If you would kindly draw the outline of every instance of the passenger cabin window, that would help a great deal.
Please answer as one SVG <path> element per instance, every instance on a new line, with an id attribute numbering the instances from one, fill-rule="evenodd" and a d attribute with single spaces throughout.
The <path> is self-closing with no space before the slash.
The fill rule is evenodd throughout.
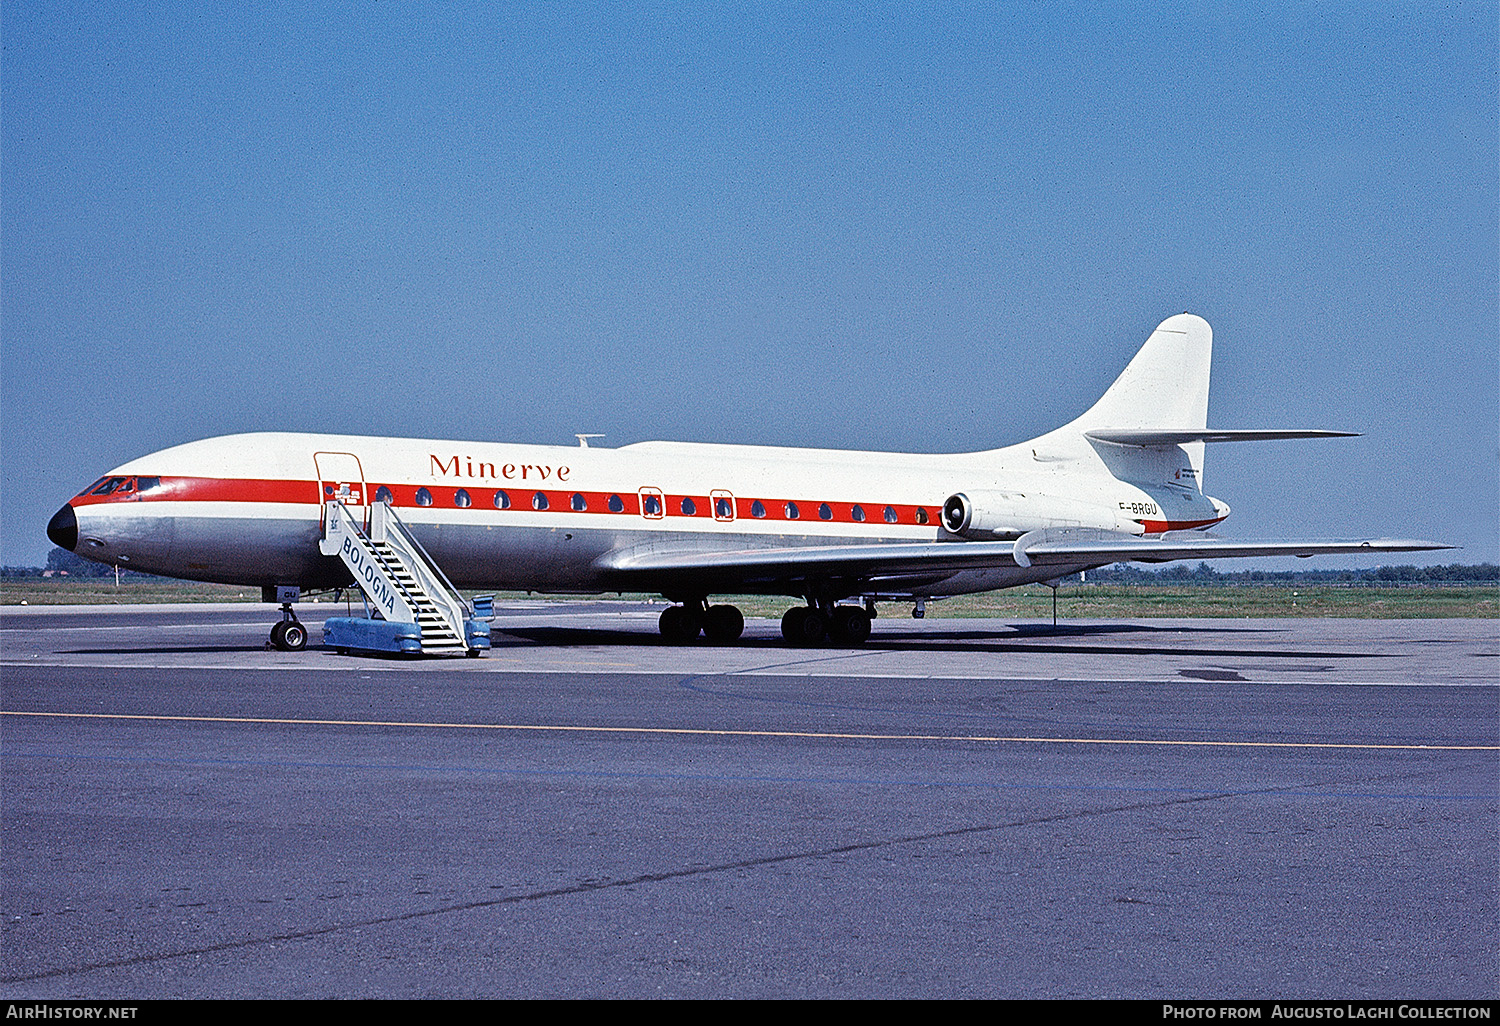
<path id="1" fill-rule="evenodd" d="M 622 498 L 617 494 L 611 494 L 608 500 L 608 508 L 611 513 L 620 513 L 624 511 L 624 504 Z"/>
<path id="2" fill-rule="evenodd" d="M 390 488 L 382 485 L 377 488 L 375 499 L 376 503 L 385 503 L 389 504 L 393 503 L 393 494 Z"/>
<path id="3" fill-rule="evenodd" d="M 929 522 L 929 516 L 927 512 L 924 508 L 919 507 L 916 510 L 915 517 L 917 524 L 924 525 Z"/>
<path id="4" fill-rule="evenodd" d="M 511 501 L 507 493 L 503 490 L 498 490 L 494 493 L 493 500 L 493 504 L 495 508 L 503 510 L 511 508 Z"/>
<path id="5" fill-rule="evenodd" d="M 883 515 L 884 522 L 895 524 L 898 520 L 898 514 L 892 506 L 888 505 L 884 508 Z"/>
<path id="6" fill-rule="evenodd" d="M 863 522 L 866 520 L 866 516 L 865 512 L 861 506 L 856 504 L 852 508 L 852 517 L 855 522 Z"/>
<path id="7" fill-rule="evenodd" d="M 433 505 L 433 499 L 429 489 L 422 487 L 417 490 L 415 498 L 418 506 L 427 507 Z"/>
<path id="8" fill-rule="evenodd" d="M 549 507 L 548 497 L 542 492 L 537 492 L 533 494 L 532 503 L 533 509 L 540 511 L 547 510 Z"/>
<path id="9" fill-rule="evenodd" d="M 683 497 L 681 504 L 681 513 L 685 516 L 696 516 L 696 505 L 691 497 Z"/>
<path id="10" fill-rule="evenodd" d="M 575 511 L 586 511 L 587 507 L 586 499 L 582 493 L 574 493 L 571 499 L 571 508 Z"/>
<path id="11" fill-rule="evenodd" d="M 756 500 L 752 503 L 751 512 L 752 516 L 756 518 L 762 518 L 766 517 L 767 513 L 765 506 L 760 500 Z"/>
<path id="12" fill-rule="evenodd" d="M 784 512 L 786 519 L 793 520 L 800 518 L 800 512 L 796 502 L 787 502 L 784 507 Z"/>
<path id="13" fill-rule="evenodd" d="M 734 510 L 732 500 L 726 497 L 719 496 L 714 498 L 714 515 L 716 519 L 723 520 L 730 520 L 734 519 Z"/>
<path id="14" fill-rule="evenodd" d="M 641 508 L 644 516 L 649 517 L 660 517 L 663 513 L 663 503 L 660 495 L 652 492 L 642 492 L 641 496 L 642 504 Z"/>
<path id="15" fill-rule="evenodd" d="M 819 518 L 826 521 L 832 519 L 832 514 L 831 507 L 826 503 L 821 503 L 818 508 L 818 514 Z"/>
<path id="16" fill-rule="evenodd" d="M 465 489 L 457 489 L 454 495 L 454 505 L 460 508 L 468 508 L 472 504 L 470 495 Z"/>

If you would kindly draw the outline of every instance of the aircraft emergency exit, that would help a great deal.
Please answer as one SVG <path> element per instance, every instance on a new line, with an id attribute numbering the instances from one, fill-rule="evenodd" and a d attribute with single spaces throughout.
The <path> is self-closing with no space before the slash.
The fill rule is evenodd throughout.
<path id="1" fill-rule="evenodd" d="M 1204 533 L 1228 517 L 1229 505 L 1203 492 L 1205 443 L 1337 437 L 1351 433 L 1315 430 L 1220 430 L 1206 427 L 1212 333 L 1206 320 L 1186 313 L 1164 320 L 1101 399 L 1071 423 L 1025 443 L 983 452 L 929 455 L 652 441 L 615 448 L 546 446 L 270 432 L 214 438 L 165 449 L 112 470 L 64 505 L 47 526 L 53 542 L 92 560 L 177 578 L 255 586 L 284 607 L 271 639 L 281 648 L 300 648 L 307 638 L 289 605 L 300 593 L 360 585 L 379 621 L 411 623 L 438 618 L 425 594 L 481 587 L 561 593 L 651 592 L 670 599 L 659 628 L 671 640 L 734 641 L 744 629 L 740 611 L 710 596 L 757 593 L 798 598 L 781 623 L 792 644 L 859 643 L 868 636 L 877 601 L 911 602 L 1042 582 L 1116 562 L 1432 550 L 1450 546 L 1410 540 L 1239 541 Z M 470 632 L 474 610 L 452 607 L 441 647 L 473 653 L 484 644 Z M 427 628 L 400 641 L 406 651 L 430 651 L 438 644 Z"/>

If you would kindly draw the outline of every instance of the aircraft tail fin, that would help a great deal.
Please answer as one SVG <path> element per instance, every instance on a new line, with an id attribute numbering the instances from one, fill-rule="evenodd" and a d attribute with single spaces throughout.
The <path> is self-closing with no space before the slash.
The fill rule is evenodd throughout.
<path id="1" fill-rule="evenodd" d="M 1349 437 L 1355 432 L 1300 429 L 1210 429 L 1206 426 L 1213 331 L 1203 318 L 1184 312 L 1162 322 L 1102 397 L 1079 418 L 1031 443 L 1033 458 L 1042 463 L 1064 463 L 1094 455 L 1114 478 L 1149 484 L 1161 482 L 1201 491 L 1205 443 L 1214 442 Z"/>
<path id="2" fill-rule="evenodd" d="M 1185 313 L 1168 318 L 1160 324 L 1102 397 L 1079 418 L 1029 443 L 1033 459 L 1058 466 L 1080 459 L 1101 461 L 1101 469 L 1115 478 L 1143 483 L 1169 483 L 1200 491 L 1207 418 L 1212 332 L 1204 318 Z"/>
<path id="3" fill-rule="evenodd" d="M 1159 325 L 1109 389 L 1088 411 L 1069 425 L 1070 430 L 1152 428 L 1201 429 L 1206 427 L 1213 331 L 1203 318 L 1186 313 L 1168 318 Z"/>

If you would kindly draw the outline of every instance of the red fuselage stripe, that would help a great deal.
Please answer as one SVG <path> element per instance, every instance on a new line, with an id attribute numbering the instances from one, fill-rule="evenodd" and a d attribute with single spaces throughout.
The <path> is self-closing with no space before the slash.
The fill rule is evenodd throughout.
<path id="1" fill-rule="evenodd" d="M 750 498 L 728 495 L 652 495 L 665 507 L 664 516 L 700 519 L 799 522 L 867 523 L 871 525 L 931 525 L 939 506 Z M 363 501 L 388 499 L 396 508 L 496 509 L 642 516 L 642 496 L 635 492 L 608 493 L 591 491 L 477 488 L 369 483 Z M 144 492 L 117 490 L 107 495 L 81 494 L 70 501 L 76 507 L 142 501 L 241 502 L 285 503 L 315 505 L 335 497 L 332 486 L 313 481 L 161 477 L 160 484 Z M 1189 521 L 1139 520 L 1146 534 L 1203 527 L 1217 523 L 1219 518 Z M 497 505 L 496 496 L 508 498 L 508 505 Z M 618 501 L 619 510 L 609 508 L 612 500 Z"/>
<path id="2" fill-rule="evenodd" d="M 367 482 L 365 501 L 386 499 L 397 508 L 415 508 L 537 510 L 543 496 L 547 512 L 574 512 L 642 516 L 642 496 L 638 493 L 519 488 L 467 488 Z M 664 516 L 731 521 L 737 519 L 751 520 L 917 524 L 932 523 L 938 508 L 904 504 L 860 503 L 748 498 L 736 496 L 663 494 L 657 497 L 664 507 Z M 143 493 L 119 490 L 107 495 L 81 494 L 70 501 L 74 507 L 142 501 L 249 502 L 315 504 L 336 498 L 330 486 L 311 481 L 195 478 L 160 478 L 160 484 Z M 496 496 L 508 498 L 508 506 L 497 505 Z M 618 501 L 619 510 L 610 509 L 611 500 Z M 828 517 L 820 515 L 826 505 Z M 888 519 L 887 508 L 896 519 Z"/>
<path id="3" fill-rule="evenodd" d="M 1163 521 L 1151 520 L 1137 521 L 1143 525 L 1144 533 L 1151 534 L 1161 533 L 1171 530 L 1188 530 L 1212 525 L 1218 523 L 1221 518 L 1211 518 L 1203 520 L 1187 521 Z"/>

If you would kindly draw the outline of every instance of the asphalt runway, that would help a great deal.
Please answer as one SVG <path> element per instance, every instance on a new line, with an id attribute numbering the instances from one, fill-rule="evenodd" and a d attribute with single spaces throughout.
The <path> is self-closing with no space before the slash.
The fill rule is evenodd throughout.
<path id="1" fill-rule="evenodd" d="M 273 606 L 6 609 L 0 612 L 1 993 L 10 998 L 307 997 L 1008 997 L 1493 998 L 1500 989 L 1500 657 L 1496 621 L 1158 620 L 1064 624 L 878 619 L 873 642 L 858 650 L 786 648 L 773 621 L 751 620 L 739 646 L 668 647 L 654 634 L 659 605 L 525 602 L 497 609 L 494 651 L 484 660 L 410 661 L 264 649 Z M 300 607 L 315 642 L 332 605 Z"/>

